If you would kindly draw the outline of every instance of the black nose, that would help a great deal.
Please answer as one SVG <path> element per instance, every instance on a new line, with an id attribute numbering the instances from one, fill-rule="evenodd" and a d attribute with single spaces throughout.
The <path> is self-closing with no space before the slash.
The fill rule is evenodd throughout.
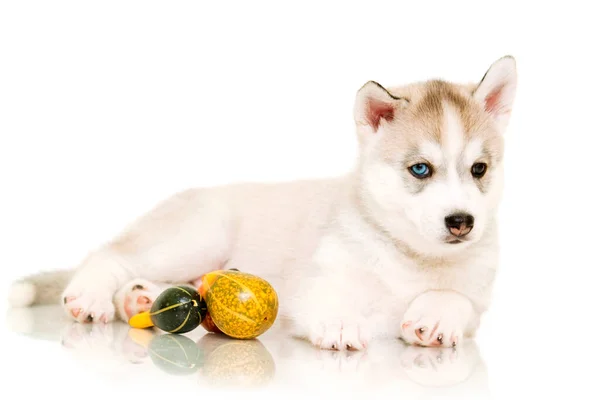
<path id="1" fill-rule="evenodd" d="M 474 225 L 474 216 L 464 213 L 457 213 L 447 216 L 445 219 L 445 225 L 449 230 L 451 234 L 457 237 L 461 237 L 467 235 L 472 229 Z"/>

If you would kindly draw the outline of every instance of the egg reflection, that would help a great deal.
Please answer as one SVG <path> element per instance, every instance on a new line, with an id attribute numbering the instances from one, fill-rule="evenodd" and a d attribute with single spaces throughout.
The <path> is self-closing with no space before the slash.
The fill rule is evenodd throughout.
<path id="1" fill-rule="evenodd" d="M 275 375 L 276 369 L 274 359 L 268 350 L 258 339 L 244 340 L 233 339 L 219 334 L 206 334 L 196 343 L 204 355 L 204 363 L 200 373 L 202 381 L 206 384 L 236 388 L 242 388 L 261 387 L 269 383 Z"/>
<path id="2" fill-rule="evenodd" d="M 203 350 L 199 348 L 194 341 L 184 335 L 170 334 L 162 334 L 160 335 L 152 335 L 151 339 L 146 342 L 147 352 L 154 365 L 164 372 L 171 375 L 188 375 L 193 373 L 203 366 Z M 137 340 L 138 344 L 141 341 Z"/>

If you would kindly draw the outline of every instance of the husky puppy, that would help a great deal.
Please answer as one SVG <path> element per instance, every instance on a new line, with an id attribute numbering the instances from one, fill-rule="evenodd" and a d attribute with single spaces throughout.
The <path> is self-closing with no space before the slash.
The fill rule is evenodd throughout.
<path id="1" fill-rule="evenodd" d="M 234 268 L 268 279 L 280 295 L 280 318 L 290 322 L 291 335 L 304 338 L 322 349 L 364 350 L 374 338 L 400 338 L 415 345 L 450 347 L 475 334 L 482 314 L 488 308 L 498 260 L 496 216 L 503 185 L 503 137 L 511 113 L 517 82 L 515 58 L 506 55 L 492 64 L 479 82 L 462 84 L 437 79 L 388 88 L 370 80 L 356 94 L 354 113 L 359 151 L 355 167 L 345 175 L 332 179 L 296 181 L 272 184 L 248 183 L 185 190 L 168 198 L 87 257 L 76 269 L 43 273 L 24 278 L 13 284 L 9 300 L 14 307 L 60 301 L 67 315 L 80 322 L 107 323 L 116 318 L 127 320 L 131 315 L 148 309 L 158 294 L 170 284 L 193 282 L 211 270 Z"/>

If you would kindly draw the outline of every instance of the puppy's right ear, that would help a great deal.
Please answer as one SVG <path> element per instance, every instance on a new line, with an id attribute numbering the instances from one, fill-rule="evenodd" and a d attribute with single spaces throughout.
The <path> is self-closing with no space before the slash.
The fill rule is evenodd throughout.
<path id="1" fill-rule="evenodd" d="M 372 134 L 376 134 L 381 126 L 386 122 L 391 122 L 397 115 L 400 110 L 408 101 L 408 100 L 394 96 L 381 85 L 374 81 L 369 81 L 358 91 L 355 102 L 354 111 L 354 115 L 355 121 L 361 131 Z"/>

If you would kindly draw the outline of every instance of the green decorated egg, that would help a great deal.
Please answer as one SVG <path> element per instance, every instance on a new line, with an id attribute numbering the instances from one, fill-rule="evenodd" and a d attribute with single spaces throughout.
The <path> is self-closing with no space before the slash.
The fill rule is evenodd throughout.
<path id="1" fill-rule="evenodd" d="M 189 286 L 175 286 L 164 291 L 156 298 L 149 312 L 140 313 L 132 317 L 128 322 L 132 327 L 143 328 L 154 326 L 164 331 L 171 333 L 185 333 L 191 331 L 199 326 L 203 321 L 207 312 L 207 306 L 205 301 L 193 287 Z"/>

